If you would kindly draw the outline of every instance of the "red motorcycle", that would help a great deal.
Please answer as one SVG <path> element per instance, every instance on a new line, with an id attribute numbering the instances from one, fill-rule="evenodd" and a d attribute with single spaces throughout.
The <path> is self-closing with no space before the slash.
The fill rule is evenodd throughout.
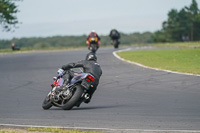
<path id="1" fill-rule="evenodd" d="M 98 39 L 97 37 L 90 37 L 89 40 L 89 47 L 88 48 L 91 52 L 95 53 L 98 49 L 99 48 Z"/>

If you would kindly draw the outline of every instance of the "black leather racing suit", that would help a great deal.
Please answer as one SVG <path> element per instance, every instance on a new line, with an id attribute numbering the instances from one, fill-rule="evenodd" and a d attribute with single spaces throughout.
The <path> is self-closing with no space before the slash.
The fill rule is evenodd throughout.
<path id="1" fill-rule="evenodd" d="M 99 80 L 102 74 L 102 71 L 100 66 L 96 61 L 90 60 L 92 61 L 84 60 L 80 60 L 82 61 L 78 61 L 77 63 L 70 63 L 66 65 L 64 65 L 63 64 L 62 69 L 66 71 L 72 68 L 82 67 L 84 72 L 87 73 L 91 73 L 95 78 L 93 90 L 89 90 L 88 94 L 89 93 L 92 97 L 92 95 L 96 89 L 99 83 Z M 67 76 L 66 78 L 68 78 Z M 71 78 L 70 76 L 69 78 Z"/>
<path id="2" fill-rule="evenodd" d="M 111 30 L 109 35 L 112 40 L 116 40 L 120 39 L 120 34 L 116 29 L 112 29 L 114 30 Z"/>

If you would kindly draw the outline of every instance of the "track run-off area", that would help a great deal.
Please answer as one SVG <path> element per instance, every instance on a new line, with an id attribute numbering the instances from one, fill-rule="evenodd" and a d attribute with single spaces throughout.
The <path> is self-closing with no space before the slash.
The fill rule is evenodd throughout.
<path id="1" fill-rule="evenodd" d="M 18 126 L 25 127 L 29 126 L 36 127 L 58 127 L 67 128 L 90 129 L 97 129 L 109 131 L 120 132 L 146 131 L 149 132 L 167 131 L 172 132 L 200 132 L 200 103 L 200 78 L 199 76 L 179 74 L 163 71 L 159 71 L 142 67 L 120 60 L 113 55 L 115 49 L 111 48 L 100 48 L 97 52 L 98 63 L 100 64 L 103 72 L 98 88 L 89 104 L 83 104 L 78 108 L 74 108 L 68 111 L 54 107 L 48 110 L 43 110 L 41 105 L 45 97 L 50 90 L 51 85 L 53 81 L 52 79 L 57 73 L 57 69 L 61 67 L 62 65 L 84 59 L 86 55 L 89 51 L 85 49 L 66 51 L 38 52 L 4 54 L 0 54 L 0 86 L 0 126 Z M 127 49 L 127 47 L 121 47 L 119 50 Z M 133 46 L 131 50 L 135 50 Z"/>

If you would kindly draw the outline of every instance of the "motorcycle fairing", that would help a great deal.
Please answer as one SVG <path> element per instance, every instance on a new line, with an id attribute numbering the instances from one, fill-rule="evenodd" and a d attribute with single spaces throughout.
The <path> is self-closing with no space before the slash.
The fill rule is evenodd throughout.
<path id="1" fill-rule="evenodd" d="M 87 77 L 88 73 L 80 73 L 82 74 L 75 75 L 70 82 L 70 85 L 72 85 L 78 82 L 83 80 L 83 79 Z"/>

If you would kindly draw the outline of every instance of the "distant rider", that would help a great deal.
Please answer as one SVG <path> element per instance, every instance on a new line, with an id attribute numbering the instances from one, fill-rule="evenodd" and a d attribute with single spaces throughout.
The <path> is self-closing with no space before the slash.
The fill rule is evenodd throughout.
<path id="1" fill-rule="evenodd" d="M 120 34 L 116 29 L 112 29 L 110 32 L 109 37 L 110 35 L 111 40 L 116 40 L 120 39 Z"/>
<path id="2" fill-rule="evenodd" d="M 96 30 L 92 30 L 89 34 L 87 38 L 86 44 L 87 42 L 88 46 L 88 50 L 90 48 L 91 38 L 93 37 L 97 39 L 96 42 L 97 40 L 98 48 L 99 48 L 100 41 L 100 37 L 98 35 L 95 31 Z"/>
<path id="3" fill-rule="evenodd" d="M 72 78 L 70 74 L 69 75 L 68 70 L 70 70 L 72 68 L 82 67 L 84 72 L 84 73 L 88 73 L 92 74 L 95 78 L 94 85 L 93 89 L 88 91 L 88 92 L 90 96 L 91 97 L 87 100 L 83 102 L 88 103 L 89 103 L 91 98 L 97 87 L 99 83 L 99 80 L 102 74 L 102 71 L 100 66 L 97 62 L 97 58 L 95 54 L 91 52 L 92 53 L 90 53 L 86 56 L 86 60 L 82 60 L 77 62 L 78 63 L 70 63 L 66 65 L 63 65 L 61 70 L 60 68 L 58 71 L 58 73 L 61 77 L 63 74 L 63 78 L 64 78 L 66 82 L 65 84 L 68 84 Z M 67 74 L 64 74 L 65 73 Z"/>

